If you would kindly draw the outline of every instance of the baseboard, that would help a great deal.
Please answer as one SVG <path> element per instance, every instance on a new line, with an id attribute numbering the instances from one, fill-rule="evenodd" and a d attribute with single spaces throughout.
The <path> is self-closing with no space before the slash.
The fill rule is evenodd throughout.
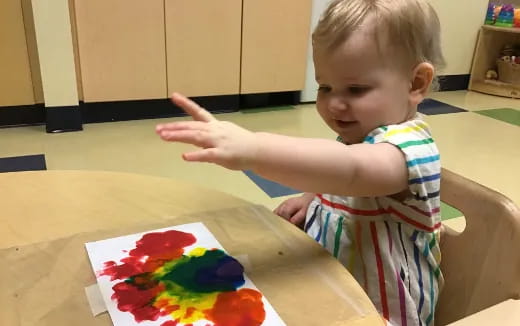
<path id="1" fill-rule="evenodd" d="M 468 74 L 461 75 L 444 75 L 438 77 L 439 85 L 439 91 L 448 91 L 467 90 L 469 85 L 470 75 Z"/>
<path id="2" fill-rule="evenodd" d="M 34 104 L 36 105 L 12 106 L 4 107 L 0 107 L 0 128 L 20 126 L 29 125 L 38 125 L 45 124 L 46 119 L 45 114 L 45 108 L 43 104 Z"/>
<path id="3" fill-rule="evenodd" d="M 81 112 L 84 123 L 92 123 L 121 121 L 150 119 L 176 117 L 185 115 L 184 111 L 171 103 L 170 99 L 159 99 L 155 100 L 143 100 L 110 102 L 80 103 Z M 200 105 L 206 108 L 211 112 L 215 113 L 232 112 L 237 111 L 239 107 L 239 95 L 223 95 L 221 96 L 193 97 L 192 99 Z"/>
<path id="4" fill-rule="evenodd" d="M 81 112 L 79 106 L 66 106 L 62 107 L 49 107 L 45 108 L 46 120 L 46 131 L 49 133 L 55 133 L 66 132 L 79 131 L 83 130 L 82 123 L 82 117 Z"/>
<path id="5" fill-rule="evenodd" d="M 287 92 L 258 93 L 254 94 L 244 94 L 240 95 L 240 109 L 248 109 L 253 108 L 275 106 L 292 105 L 296 105 L 300 103 L 300 91 L 289 91 Z"/>
<path id="6" fill-rule="evenodd" d="M 11 107 L 0 107 L 0 126 L 16 126 L 40 124 L 47 123 L 47 132 L 60 132 L 82 130 L 82 123 L 94 123 L 176 117 L 185 115 L 184 111 L 172 104 L 169 99 L 157 99 L 153 100 L 118 101 L 110 102 L 100 102 L 88 103 L 80 102 L 78 107 L 55 107 L 45 108 L 43 104 Z M 190 98 L 213 113 L 235 112 L 241 109 L 299 104 L 300 91 L 284 92 L 257 94 L 208 96 Z"/>

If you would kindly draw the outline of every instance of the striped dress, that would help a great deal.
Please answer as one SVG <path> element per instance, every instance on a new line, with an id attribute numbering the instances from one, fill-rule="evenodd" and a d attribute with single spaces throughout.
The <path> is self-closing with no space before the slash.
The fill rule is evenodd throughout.
<path id="1" fill-rule="evenodd" d="M 443 280 L 439 267 L 441 257 L 439 248 L 440 222 L 440 160 L 438 150 L 432 138 L 427 124 L 417 117 L 402 124 L 381 127 L 371 132 L 363 142 L 368 144 L 389 143 L 399 148 L 405 154 L 409 175 L 409 189 L 413 195 L 401 201 L 390 197 L 349 197 L 318 194 L 308 208 L 304 230 L 324 247 L 348 269 L 364 289 L 382 316 L 392 325 L 433 325 L 435 307 Z"/>

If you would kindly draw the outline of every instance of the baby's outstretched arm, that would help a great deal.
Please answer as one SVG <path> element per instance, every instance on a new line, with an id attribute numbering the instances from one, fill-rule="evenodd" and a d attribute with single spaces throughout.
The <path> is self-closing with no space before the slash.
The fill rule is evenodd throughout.
<path id="1" fill-rule="evenodd" d="M 211 162 L 233 170 L 252 170 L 265 177 L 300 190 L 309 192 L 356 196 L 379 196 L 395 194 L 407 189 L 408 174 L 405 157 L 399 149 L 389 144 L 363 144 L 347 146 L 333 140 L 301 138 L 265 133 L 254 133 L 229 122 L 219 121 L 203 108 L 180 94 L 173 94 L 172 101 L 193 117 L 194 121 L 177 122 L 158 125 L 156 131 L 163 140 L 193 144 L 202 149 L 182 155 L 186 161 Z"/>

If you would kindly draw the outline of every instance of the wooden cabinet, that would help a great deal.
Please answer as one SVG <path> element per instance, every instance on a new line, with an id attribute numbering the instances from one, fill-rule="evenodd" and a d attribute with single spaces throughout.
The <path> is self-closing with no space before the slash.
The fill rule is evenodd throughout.
<path id="1" fill-rule="evenodd" d="M 23 17 L 21 0 L 0 0 L 0 106 L 7 106 L 30 105 L 35 103 L 32 79 Z"/>
<path id="2" fill-rule="evenodd" d="M 84 102 L 94 102 L 167 98 L 164 5 L 164 0 L 76 0 L 74 4 L 81 73 L 81 78 Z"/>
<path id="3" fill-rule="evenodd" d="M 79 0 L 74 0 L 75 23 L 72 27 L 77 30 L 77 55 L 79 61 L 83 98 L 84 102 L 94 102 L 167 98 L 172 91 L 179 91 L 190 97 L 295 91 L 303 89 L 304 84 L 311 8 L 311 0 Z"/>
<path id="4" fill-rule="evenodd" d="M 472 67 L 469 89 L 488 94 L 514 98 L 520 98 L 520 85 L 509 84 L 498 81 L 485 80 L 487 70 L 496 68 L 496 62 L 500 55 L 501 51 L 506 44 L 513 45 L 520 44 L 520 28 L 506 28 L 484 25 L 480 31 Z"/>
<path id="5" fill-rule="evenodd" d="M 189 96 L 208 96 L 238 94 L 240 82 L 240 62 L 241 28 L 242 0 L 165 0 L 166 22 L 167 68 L 169 93 L 177 91 Z"/>
<path id="6" fill-rule="evenodd" d="M 243 26 L 242 51 L 241 94 L 289 91 L 303 90 L 305 81 L 306 61 L 311 10 L 311 0 L 243 0 Z"/>

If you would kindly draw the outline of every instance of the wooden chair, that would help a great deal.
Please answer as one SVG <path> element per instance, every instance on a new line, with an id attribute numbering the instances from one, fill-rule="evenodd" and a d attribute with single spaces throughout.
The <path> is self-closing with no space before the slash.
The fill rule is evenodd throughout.
<path id="1" fill-rule="evenodd" d="M 441 183 L 441 200 L 463 212 L 466 219 L 466 228 L 462 233 L 458 233 L 444 226 L 441 236 L 441 244 L 442 256 L 441 269 L 445 278 L 445 284 L 439 299 L 436 312 L 436 325 L 445 325 L 509 299 L 520 299 L 520 209 L 512 201 L 501 194 L 443 168 Z"/>

